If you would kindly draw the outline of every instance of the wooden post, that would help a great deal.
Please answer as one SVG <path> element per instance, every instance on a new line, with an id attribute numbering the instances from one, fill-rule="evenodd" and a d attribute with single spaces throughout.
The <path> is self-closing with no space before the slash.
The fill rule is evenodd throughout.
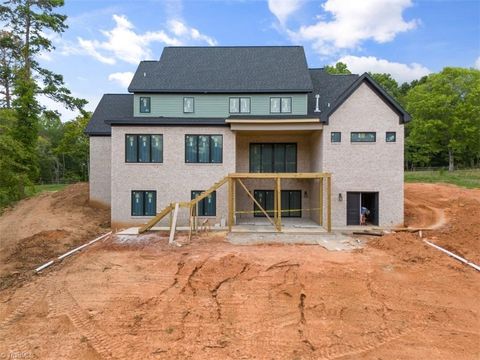
<path id="1" fill-rule="evenodd" d="M 232 231 L 233 219 L 233 179 L 229 177 L 228 182 L 228 231 L 230 232 Z"/>
<path id="2" fill-rule="evenodd" d="M 169 243 L 170 244 L 172 244 L 174 240 L 174 238 L 176 227 L 177 220 L 179 207 L 179 203 L 175 203 L 175 205 L 172 223 L 170 230 Z"/>
<path id="3" fill-rule="evenodd" d="M 232 226 L 235 225 L 236 221 L 236 179 L 234 178 L 232 178 L 232 205 L 233 209 L 232 214 Z"/>
<path id="4" fill-rule="evenodd" d="M 331 232 L 332 229 L 331 224 L 331 196 L 332 198 L 331 189 L 331 176 L 328 176 L 327 179 L 327 231 L 330 232 Z"/>
<path id="5" fill-rule="evenodd" d="M 282 225 L 281 216 L 282 212 L 281 199 L 281 180 L 278 176 L 276 179 L 276 187 L 275 192 L 277 207 L 278 214 L 277 217 L 277 229 L 279 232 L 282 231 Z"/>
<path id="6" fill-rule="evenodd" d="M 323 197 L 323 178 L 320 178 L 319 181 L 319 225 L 323 226 L 323 202 L 324 204 Z"/>

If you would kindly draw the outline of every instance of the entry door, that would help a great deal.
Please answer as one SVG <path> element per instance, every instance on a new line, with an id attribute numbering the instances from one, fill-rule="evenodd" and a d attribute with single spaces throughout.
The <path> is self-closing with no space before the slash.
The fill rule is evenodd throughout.
<path id="1" fill-rule="evenodd" d="M 359 192 L 347 192 L 347 225 L 360 225 L 360 215 L 361 197 L 361 193 Z"/>
<path id="2" fill-rule="evenodd" d="M 301 190 L 282 190 L 281 193 L 281 199 L 282 217 L 301 217 Z M 254 190 L 254 197 L 258 202 L 267 212 L 269 216 L 274 216 L 274 190 Z M 266 216 L 261 211 L 255 204 L 254 209 L 255 213 L 254 214 L 255 217 L 262 217 Z"/>

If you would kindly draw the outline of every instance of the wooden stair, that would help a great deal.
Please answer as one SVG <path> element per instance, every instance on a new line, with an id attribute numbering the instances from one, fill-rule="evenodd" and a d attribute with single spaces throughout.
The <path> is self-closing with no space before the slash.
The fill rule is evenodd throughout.
<path id="1" fill-rule="evenodd" d="M 214 183 L 211 187 L 200 194 L 193 199 L 187 202 L 179 202 L 179 207 L 186 207 L 190 208 L 193 206 L 198 204 L 199 202 L 207 197 L 228 181 L 229 177 L 225 176 L 220 180 Z M 173 211 L 175 207 L 175 203 L 171 203 L 164 208 L 153 218 L 141 227 L 139 229 L 139 234 L 149 230 L 162 219 L 167 215 Z"/>

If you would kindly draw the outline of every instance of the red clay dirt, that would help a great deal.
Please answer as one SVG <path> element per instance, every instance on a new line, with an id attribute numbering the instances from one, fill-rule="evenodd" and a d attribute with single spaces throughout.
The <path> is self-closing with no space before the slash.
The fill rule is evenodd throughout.
<path id="1" fill-rule="evenodd" d="M 330 252 L 318 246 L 284 245 L 234 246 L 225 241 L 223 234 L 197 236 L 184 247 L 168 247 L 166 234 L 152 233 L 129 241 L 127 237 L 115 237 L 97 244 L 18 287 L 9 287 L 0 292 L 0 354 L 13 354 L 42 359 L 381 359 L 478 359 L 480 355 L 479 308 L 479 273 L 423 243 L 416 233 L 395 233 L 369 240 L 366 248 L 355 252 Z M 444 214 L 445 225 L 422 234 L 436 243 L 478 260 L 480 192 L 442 185 L 406 184 L 406 221 L 408 225 L 426 227 L 442 220 L 430 213 Z M 414 210 L 422 204 L 420 212 Z"/>

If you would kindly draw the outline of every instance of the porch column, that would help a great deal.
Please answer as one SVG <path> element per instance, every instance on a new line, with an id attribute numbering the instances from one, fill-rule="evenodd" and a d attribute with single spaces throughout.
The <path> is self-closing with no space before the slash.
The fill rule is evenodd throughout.
<path id="1" fill-rule="evenodd" d="M 281 181 L 280 177 L 277 177 L 276 180 L 275 196 L 277 208 L 277 229 L 279 232 L 282 231 L 281 214 L 282 214 L 281 199 Z"/>
<path id="2" fill-rule="evenodd" d="M 229 177 L 228 180 L 228 229 L 230 233 L 232 231 L 233 221 L 233 217 L 234 207 L 233 203 L 234 199 L 233 186 L 233 178 Z"/>
<path id="3" fill-rule="evenodd" d="M 323 202 L 324 204 L 323 197 L 323 177 L 319 178 L 319 225 L 323 226 Z"/>
<path id="4" fill-rule="evenodd" d="M 330 174 L 327 178 L 327 231 L 330 232 L 331 232 L 331 194 L 331 177 Z"/>

